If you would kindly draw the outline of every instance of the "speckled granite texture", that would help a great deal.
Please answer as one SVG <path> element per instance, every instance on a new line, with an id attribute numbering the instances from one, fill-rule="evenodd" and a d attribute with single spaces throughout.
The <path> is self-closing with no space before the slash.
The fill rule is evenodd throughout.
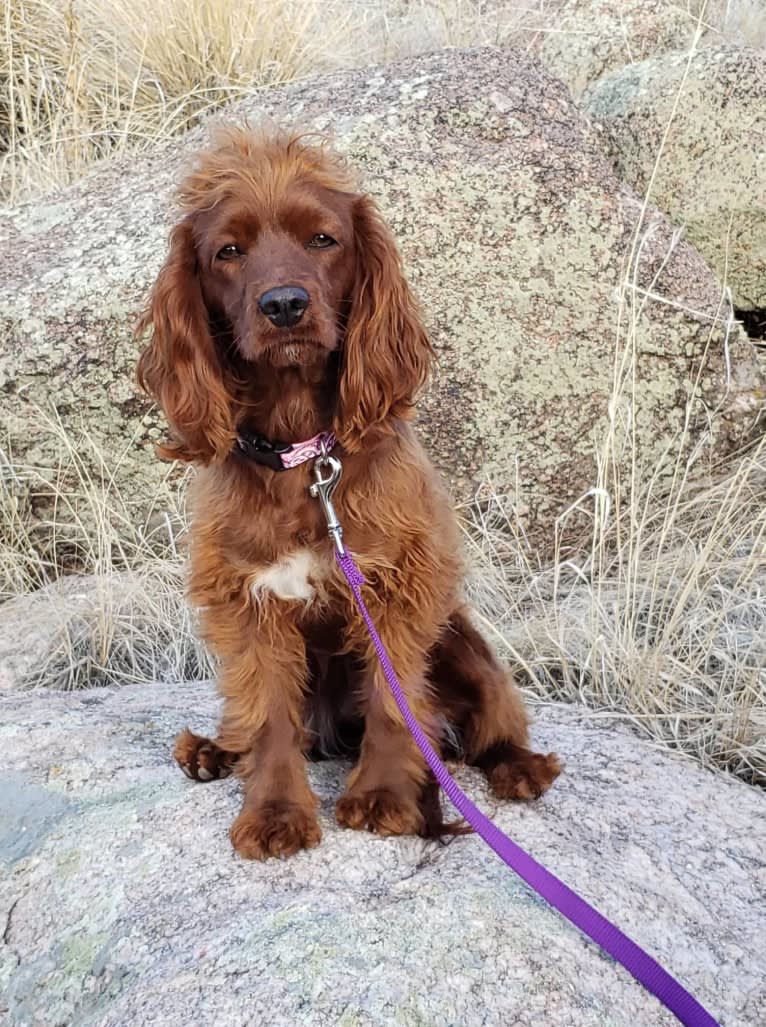
<path id="1" fill-rule="evenodd" d="M 185 724 L 206 732 L 218 707 L 211 685 L 161 685 L 74 693 L 8 692 L 1 704 L 0 876 L 0 1020 L 11 1027 L 186 1027 L 196 1023 L 222 1027 L 389 1027 L 669 1027 L 676 1022 L 622 970 L 529 892 L 476 837 L 460 838 L 444 848 L 415 839 L 387 840 L 337 829 L 331 814 L 345 768 L 336 762 L 311 767 L 311 780 L 322 801 L 323 843 L 286 862 L 245 863 L 232 854 L 226 832 L 240 801 L 237 780 L 193 785 L 170 763 L 171 738 Z M 758 1027 L 766 1022 L 766 991 L 761 954 L 766 930 L 765 795 L 661 752 L 616 725 L 571 707 L 541 709 L 533 734 L 538 745 L 562 753 L 568 769 L 544 799 L 528 806 L 492 803 L 477 772 L 461 771 L 458 779 L 503 828 L 667 965 L 727 1027 Z"/>
<path id="2" fill-rule="evenodd" d="M 731 289 L 736 306 L 743 309 L 766 308 L 766 54 L 760 50 L 729 46 L 702 50 L 691 58 L 685 53 L 667 54 L 625 67 L 600 81 L 583 98 L 585 109 L 603 124 L 618 174 L 630 187 L 643 194 L 652 182 L 651 200 L 677 224 L 684 227 L 687 236 Z"/>
<path id="3" fill-rule="evenodd" d="M 555 5 L 555 31 L 541 32 L 531 42 L 532 50 L 537 50 L 546 66 L 569 87 L 575 97 L 579 97 L 586 87 L 609 72 L 649 57 L 669 51 L 687 49 L 694 38 L 697 20 L 685 4 L 679 4 L 671 0 L 565 0 Z"/>

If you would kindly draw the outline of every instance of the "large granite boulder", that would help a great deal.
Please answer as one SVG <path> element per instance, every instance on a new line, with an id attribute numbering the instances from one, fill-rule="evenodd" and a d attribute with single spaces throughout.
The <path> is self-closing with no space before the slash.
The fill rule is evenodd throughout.
<path id="1" fill-rule="evenodd" d="M 582 99 L 586 110 L 603 125 L 618 175 L 641 195 L 651 186 L 651 200 L 677 224 L 684 226 L 686 236 L 711 264 L 720 279 L 731 287 L 735 305 L 743 310 L 766 309 L 766 52 L 731 46 L 703 50 L 691 56 L 681 53 L 655 57 L 614 72 L 595 84 Z"/>
<path id="2" fill-rule="evenodd" d="M 691 428 L 712 426 L 710 451 L 718 455 L 741 443 L 763 398 L 750 341 L 731 323 L 719 284 L 697 251 L 675 239 L 671 225 L 652 209 L 641 220 L 641 203 L 617 179 L 587 118 L 578 112 L 566 89 L 535 58 L 486 48 L 438 53 L 387 67 L 341 73 L 256 94 L 229 113 L 331 131 L 381 205 L 401 244 L 411 279 L 423 303 L 441 362 L 422 408 L 422 432 L 457 495 L 466 498 L 486 478 L 528 512 L 528 526 L 550 533 L 554 517 L 594 482 L 596 450 L 606 427 L 615 427 L 625 453 L 622 425 L 637 433 L 636 458 L 662 473 L 663 455 L 683 424 L 691 400 Z M 44 426 L 35 404 L 54 407 L 70 435 L 82 425 L 103 447 L 105 461 L 96 478 L 114 480 L 138 516 L 153 504 L 154 487 L 167 470 L 152 457 L 149 444 L 163 433 L 162 417 L 137 396 L 133 381 L 137 350 L 130 327 L 166 252 L 166 233 L 173 218 L 172 193 L 182 159 L 200 145 L 202 133 L 198 131 L 152 156 L 106 166 L 56 198 L 14 209 L 0 221 L 6 242 L 0 249 L 0 393 L 16 456 L 44 467 L 57 466 L 61 438 Z M 618 334 L 622 357 L 614 363 Z"/>
<path id="3" fill-rule="evenodd" d="M 237 780 L 194 785 L 169 760 L 173 735 L 189 721 L 196 730 L 209 730 L 218 708 L 211 686 L 180 684 L 64 692 L 11 692 L 0 706 L 2 820 L 0 824 L 0 1006 L 7 1027 L 236 1025 L 382 1027 L 511 1025 L 529 1027 L 670 1027 L 677 1021 L 628 975 L 527 889 L 476 837 L 461 837 L 444 847 L 414 839 L 384 839 L 337 829 L 331 811 L 347 768 L 337 762 L 312 766 L 309 777 L 321 800 L 322 844 L 285 862 L 245 863 L 233 854 L 226 833 L 241 798 Z M 766 1022 L 766 987 L 760 953 L 766 932 L 766 865 L 763 845 L 764 793 L 653 748 L 627 731 L 571 707 L 542 708 L 533 734 L 543 749 L 556 749 L 567 761 L 567 770 L 543 800 L 527 805 L 492 802 L 478 773 L 462 770 L 458 778 L 498 824 L 663 962 L 728 1027 L 751 1027 Z"/>

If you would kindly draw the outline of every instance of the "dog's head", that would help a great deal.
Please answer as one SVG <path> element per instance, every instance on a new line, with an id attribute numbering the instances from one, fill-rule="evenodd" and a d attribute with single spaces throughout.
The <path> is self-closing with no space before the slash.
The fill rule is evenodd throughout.
<path id="1" fill-rule="evenodd" d="M 224 459 L 233 446 L 236 428 L 235 381 L 275 373 L 281 369 L 337 362 L 334 430 L 344 448 L 357 450 L 366 434 L 408 414 L 427 373 L 432 350 L 403 274 L 396 245 L 371 199 L 357 193 L 339 157 L 301 137 L 258 135 L 244 129 L 228 129 L 210 150 L 202 153 L 178 192 L 183 216 L 171 233 L 170 252 L 156 282 L 139 330 L 151 329 L 151 339 L 139 360 L 139 383 L 161 404 L 175 436 L 164 455 L 204 463 Z"/>

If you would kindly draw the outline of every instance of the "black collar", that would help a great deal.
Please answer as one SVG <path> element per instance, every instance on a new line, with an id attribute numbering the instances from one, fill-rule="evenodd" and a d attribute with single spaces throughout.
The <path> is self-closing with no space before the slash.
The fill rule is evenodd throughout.
<path id="1" fill-rule="evenodd" d="M 282 461 L 281 454 L 290 451 L 293 447 L 288 443 L 269 439 L 259 433 L 240 429 L 237 436 L 235 447 L 242 455 L 248 459 L 277 471 L 287 470 Z"/>
<path id="2" fill-rule="evenodd" d="M 306 441 L 291 444 L 276 440 L 271 440 L 259 433 L 245 429 L 239 429 L 234 449 L 239 455 L 276 471 L 281 471 L 289 469 L 329 453 L 336 446 L 336 438 L 332 431 L 321 432 Z"/>

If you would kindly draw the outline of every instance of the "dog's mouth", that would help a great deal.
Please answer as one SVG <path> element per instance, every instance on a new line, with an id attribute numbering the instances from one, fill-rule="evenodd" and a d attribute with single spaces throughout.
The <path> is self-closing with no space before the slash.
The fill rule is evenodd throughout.
<path id="1" fill-rule="evenodd" d="M 326 359 L 338 346 L 338 340 L 323 338 L 315 334 L 286 333 L 262 338 L 240 340 L 236 346 L 241 356 L 247 361 L 266 361 L 276 367 L 313 364 Z"/>
<path id="2" fill-rule="evenodd" d="M 326 348 L 314 339 L 296 339 L 269 346 L 268 355 L 272 363 L 279 366 L 300 365 L 308 363 L 314 363 L 318 357 L 326 356 Z"/>

